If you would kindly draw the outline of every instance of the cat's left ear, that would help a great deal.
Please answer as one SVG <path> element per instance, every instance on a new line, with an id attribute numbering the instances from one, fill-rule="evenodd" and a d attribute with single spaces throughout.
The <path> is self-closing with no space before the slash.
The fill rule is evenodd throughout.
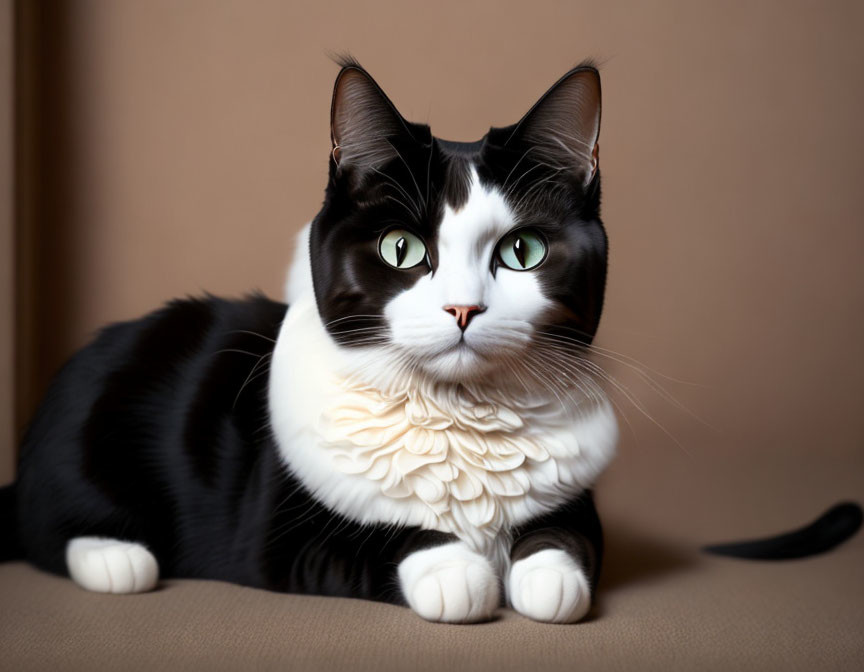
<path id="1" fill-rule="evenodd" d="M 533 148 L 533 157 L 549 164 L 555 168 L 572 171 L 586 187 L 595 176 L 598 166 L 598 143 L 601 115 L 601 89 L 599 72 L 594 66 L 584 65 L 573 69 L 565 75 L 548 90 L 516 126 L 508 144 L 517 138 Z"/>
<path id="2" fill-rule="evenodd" d="M 399 135 L 408 133 L 406 123 L 393 104 L 370 75 L 357 63 L 349 62 L 344 65 L 337 78 L 334 88 L 331 111 L 332 158 L 338 168 L 350 165 L 363 171 L 378 168 L 398 156 L 394 143 Z"/>

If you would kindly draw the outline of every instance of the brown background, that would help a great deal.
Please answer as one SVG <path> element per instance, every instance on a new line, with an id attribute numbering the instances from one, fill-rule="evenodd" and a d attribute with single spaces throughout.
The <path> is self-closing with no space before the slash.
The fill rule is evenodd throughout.
<path id="1" fill-rule="evenodd" d="M 491 124 L 510 124 L 567 68 L 587 55 L 600 59 L 604 85 L 603 151 L 604 215 L 611 241 L 610 286 L 599 344 L 696 386 L 658 381 L 718 431 L 709 431 L 642 386 L 633 371 L 609 361 L 612 370 L 685 450 L 678 447 L 630 404 L 621 402 L 635 433 L 625 436 L 624 453 L 675 460 L 702 459 L 710 446 L 732 454 L 801 455 L 816 462 L 861 455 L 864 321 L 862 186 L 864 174 L 863 6 L 859 3 L 614 3 L 578 2 L 354 3 L 248 2 L 242 1 L 21 3 L 18 8 L 18 351 L 19 427 L 58 364 L 105 322 L 137 316 L 171 297 L 205 290 L 234 296 L 257 287 L 278 298 L 295 231 L 314 214 L 321 202 L 327 161 L 329 95 L 336 69 L 326 50 L 350 50 L 370 69 L 409 119 L 429 121 L 439 137 L 474 140 Z"/>
<path id="2" fill-rule="evenodd" d="M 715 669 L 775 669 L 862 668 L 864 620 L 863 534 L 827 558 L 775 567 L 708 559 L 695 552 L 701 542 L 761 534 L 803 522 L 840 498 L 864 499 L 864 199 L 864 4 L 857 2 L 401 2 L 97 1 L 15 3 L 15 98 L 12 94 L 12 1 L 0 3 L 0 203 L 0 481 L 11 479 L 15 431 L 19 430 L 58 364 L 105 322 L 134 317 L 175 296 L 206 291 L 237 296 L 255 287 L 279 297 L 296 230 L 314 215 L 322 199 L 328 150 L 328 107 L 335 71 L 326 50 L 350 50 L 367 66 L 409 119 L 430 122 L 435 133 L 449 139 L 475 140 L 491 125 L 511 124 L 564 70 L 589 55 L 602 62 L 604 215 L 611 241 L 610 284 L 598 344 L 638 360 L 676 401 L 665 400 L 628 365 L 600 358 L 645 413 L 620 394 L 624 433 L 620 457 L 600 483 L 599 498 L 610 544 L 599 619 L 572 630 L 530 625 L 512 615 L 484 629 L 428 629 L 396 608 L 258 594 L 233 587 L 184 582 L 128 602 L 88 595 L 17 565 L 1 567 L 12 616 L 2 626 L 22 661 L 85 661 L 95 651 L 127 664 L 127 654 L 158 664 L 159 651 L 235 663 L 226 651 L 280 667 L 287 643 L 306 652 L 308 667 L 368 648 L 387 652 L 394 669 L 419 650 L 430 668 L 457 667 L 462 653 L 507 669 L 527 669 L 535 653 L 565 670 L 584 659 L 603 669 L 695 669 L 695 662 L 726 661 Z M 389 636 L 401 630 L 412 646 L 394 652 Z M 297 635 L 277 619 L 287 603 Z M 345 621 L 345 633 L 332 634 L 330 624 Z M 16 217 L 11 208 L 13 155 Z"/>

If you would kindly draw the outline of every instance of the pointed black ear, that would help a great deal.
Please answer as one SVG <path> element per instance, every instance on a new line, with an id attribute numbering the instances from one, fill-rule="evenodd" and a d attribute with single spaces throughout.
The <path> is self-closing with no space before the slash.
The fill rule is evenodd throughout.
<path id="1" fill-rule="evenodd" d="M 331 108 L 331 123 L 332 157 L 338 167 L 353 166 L 362 170 L 377 168 L 398 156 L 393 144 L 393 137 L 407 132 L 405 121 L 378 85 L 362 67 L 352 62 L 343 67 L 336 79 Z"/>
<path id="2" fill-rule="evenodd" d="M 510 140 L 517 137 L 533 148 L 532 156 L 538 160 L 548 163 L 555 169 L 570 170 L 586 185 L 594 178 L 598 163 L 598 142 L 601 114 L 601 90 L 599 72 L 592 66 L 579 66 L 569 72 L 549 89 L 517 125 Z"/>

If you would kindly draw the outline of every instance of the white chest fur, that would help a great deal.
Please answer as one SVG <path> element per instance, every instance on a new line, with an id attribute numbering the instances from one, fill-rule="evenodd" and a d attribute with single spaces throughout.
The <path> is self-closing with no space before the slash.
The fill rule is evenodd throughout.
<path id="1" fill-rule="evenodd" d="M 384 392 L 356 382 L 347 375 L 345 354 L 333 344 L 320 322 L 313 299 L 308 293 L 292 306 L 281 329 L 271 364 L 270 401 L 271 425 L 286 465 L 326 506 L 358 522 L 413 525 L 453 533 L 479 551 L 486 553 L 509 528 L 550 510 L 591 485 L 612 457 L 619 433 L 609 403 L 588 400 L 565 410 L 560 402 L 489 390 L 481 392 L 450 384 L 414 384 Z"/>

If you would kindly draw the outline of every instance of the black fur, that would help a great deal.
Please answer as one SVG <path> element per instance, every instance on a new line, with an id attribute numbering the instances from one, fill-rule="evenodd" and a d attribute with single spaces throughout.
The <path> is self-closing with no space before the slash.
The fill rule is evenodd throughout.
<path id="1" fill-rule="evenodd" d="M 510 557 L 513 563 L 542 550 L 551 549 L 564 550 L 578 560 L 588 579 L 593 593 L 599 581 L 604 547 L 602 528 L 590 491 L 586 491 L 580 496 L 556 510 L 532 520 L 516 529 Z"/>
<path id="2" fill-rule="evenodd" d="M 846 502 L 834 506 L 812 523 L 797 530 L 768 538 L 706 546 L 703 550 L 712 554 L 745 559 L 766 560 L 781 560 L 802 558 L 826 552 L 849 539 L 860 529 L 862 522 L 862 508 L 856 503 Z"/>
<path id="3" fill-rule="evenodd" d="M 0 488 L 0 562 L 23 557 L 23 551 L 20 547 L 18 536 L 17 507 L 16 487 L 13 485 Z"/>

